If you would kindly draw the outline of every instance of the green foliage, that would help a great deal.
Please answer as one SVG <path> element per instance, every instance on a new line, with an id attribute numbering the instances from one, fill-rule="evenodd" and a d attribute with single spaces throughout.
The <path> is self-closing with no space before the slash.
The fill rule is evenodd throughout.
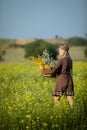
<path id="1" fill-rule="evenodd" d="M 87 45 L 84 51 L 85 57 L 87 57 Z"/>
<path id="2" fill-rule="evenodd" d="M 87 40 L 83 38 L 79 37 L 71 37 L 73 38 L 69 38 L 68 41 L 71 46 L 86 46 L 87 44 Z"/>
<path id="3" fill-rule="evenodd" d="M 42 55 L 42 54 L 45 49 L 48 50 L 48 51 L 55 60 L 57 54 L 56 47 L 53 45 L 42 40 L 36 40 L 35 42 L 31 43 L 25 45 L 25 54 L 26 52 L 25 57 L 34 56 Z"/>

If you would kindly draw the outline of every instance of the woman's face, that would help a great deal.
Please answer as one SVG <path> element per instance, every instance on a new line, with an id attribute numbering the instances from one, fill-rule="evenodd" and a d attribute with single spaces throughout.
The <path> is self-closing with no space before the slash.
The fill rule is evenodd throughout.
<path id="1" fill-rule="evenodd" d="M 61 48 L 59 48 L 59 54 L 60 56 L 64 56 L 65 54 L 65 50 L 64 50 Z"/>

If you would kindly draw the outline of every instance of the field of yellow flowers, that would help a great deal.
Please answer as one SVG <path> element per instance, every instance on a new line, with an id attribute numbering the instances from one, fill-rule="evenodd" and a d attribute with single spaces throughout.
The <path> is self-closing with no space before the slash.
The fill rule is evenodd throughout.
<path id="1" fill-rule="evenodd" d="M 73 69 L 73 77 L 75 89 L 74 102 L 74 107 L 72 110 L 69 106 L 65 96 L 62 96 L 59 106 L 57 107 L 54 106 L 53 101 L 52 92 L 54 91 L 55 83 L 56 78 L 48 78 L 41 76 L 40 70 L 38 66 L 36 65 L 31 61 L 23 63 L 14 63 L 0 64 L 0 130 L 86 130 L 87 128 L 87 76 L 87 62 L 74 62 Z"/>

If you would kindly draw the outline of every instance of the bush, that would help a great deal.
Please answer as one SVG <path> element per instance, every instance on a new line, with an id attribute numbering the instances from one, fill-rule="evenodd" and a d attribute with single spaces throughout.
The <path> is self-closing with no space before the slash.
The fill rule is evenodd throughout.
<path id="1" fill-rule="evenodd" d="M 83 38 L 77 37 L 71 37 L 73 38 L 69 38 L 68 41 L 71 46 L 73 45 L 78 46 L 83 46 L 87 45 L 87 40 Z"/>
<path id="2" fill-rule="evenodd" d="M 26 44 L 25 47 L 25 56 L 26 58 L 30 56 L 36 56 L 37 58 L 38 55 L 42 55 L 42 54 L 45 49 L 48 50 L 48 51 L 54 59 L 56 59 L 57 51 L 55 46 L 42 40 L 36 40 L 35 42 Z"/>
<path id="3" fill-rule="evenodd" d="M 84 51 L 85 55 L 86 58 L 87 56 L 87 45 Z"/>

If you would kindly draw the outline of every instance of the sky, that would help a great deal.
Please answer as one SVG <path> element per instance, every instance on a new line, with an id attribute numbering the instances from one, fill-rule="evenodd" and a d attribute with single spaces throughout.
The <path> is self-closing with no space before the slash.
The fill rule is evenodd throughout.
<path id="1" fill-rule="evenodd" d="M 57 35 L 58 37 L 67 38 L 76 36 L 81 37 L 85 37 L 85 36 L 87 33 L 87 0 L 0 0 L 0 38 L 53 38 Z"/>

